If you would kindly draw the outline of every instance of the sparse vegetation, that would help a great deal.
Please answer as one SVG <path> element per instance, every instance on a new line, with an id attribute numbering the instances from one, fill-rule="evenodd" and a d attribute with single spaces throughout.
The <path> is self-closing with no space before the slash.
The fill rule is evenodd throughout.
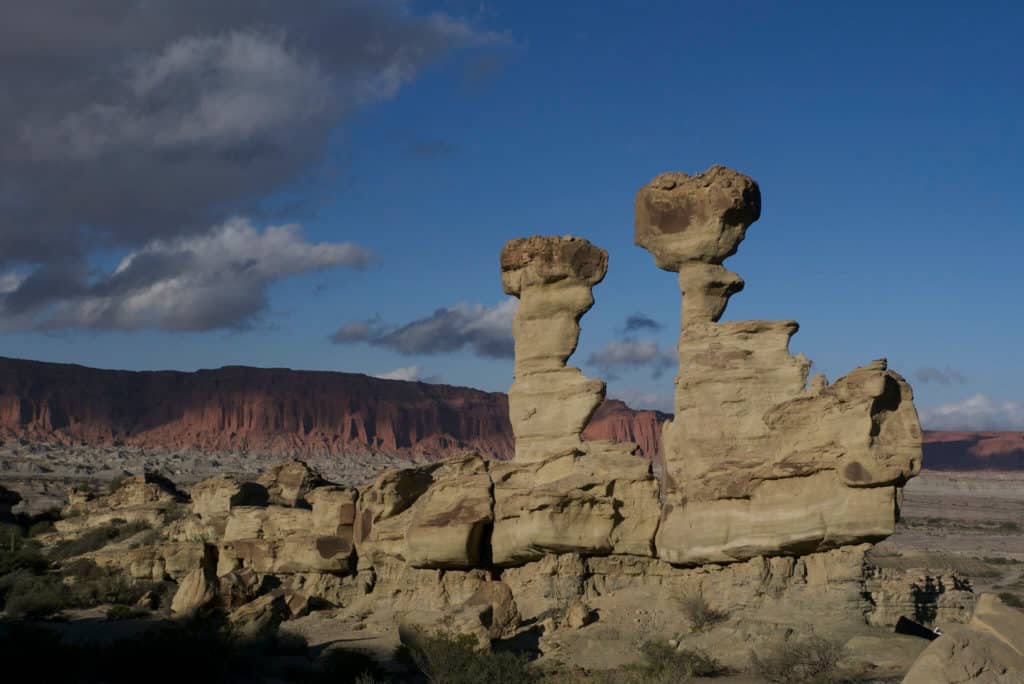
<path id="1" fill-rule="evenodd" d="M 813 636 L 802 640 L 786 641 L 770 654 L 760 657 L 755 654 L 752 659 L 754 668 L 763 677 L 774 684 L 837 684 L 843 680 L 839 672 L 839 662 L 844 652 L 842 645 L 819 637 Z"/>
<path id="2" fill-rule="evenodd" d="M 93 528 L 74 538 L 63 540 L 54 545 L 49 552 L 49 557 L 55 560 L 63 560 L 86 554 L 98 550 L 111 543 L 125 539 L 151 527 L 147 523 L 141 522 L 128 523 L 122 519 L 115 518 L 109 525 Z"/>
<path id="3" fill-rule="evenodd" d="M 399 651 L 397 656 L 400 660 L 411 663 L 431 682 L 437 684 L 476 684 L 483 682 L 490 684 L 519 684 L 536 681 L 536 677 L 530 670 L 526 658 L 522 655 L 506 652 L 491 652 L 479 650 L 475 639 L 468 635 L 449 636 L 440 634 L 431 635 L 415 634 Z"/>
<path id="4" fill-rule="evenodd" d="M 695 594 L 683 598 L 680 604 L 693 630 L 699 632 L 703 631 L 727 619 L 727 614 L 710 607 L 703 595 Z"/>
<path id="5" fill-rule="evenodd" d="M 1024 600 L 1017 594 L 1009 592 L 1000 592 L 998 595 L 1001 600 L 1005 605 L 1016 608 L 1024 608 Z"/>
<path id="6" fill-rule="evenodd" d="M 625 680 L 631 684 L 669 684 L 688 681 L 694 677 L 713 677 L 724 673 L 724 669 L 720 663 L 702 652 L 693 650 L 678 650 L 664 643 L 658 642 L 647 642 L 640 647 L 645 659 L 640 663 L 624 668 Z"/>

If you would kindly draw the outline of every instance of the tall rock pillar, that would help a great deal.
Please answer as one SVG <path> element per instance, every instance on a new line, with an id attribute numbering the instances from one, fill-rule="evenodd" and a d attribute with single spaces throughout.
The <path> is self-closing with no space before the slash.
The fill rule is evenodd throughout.
<path id="1" fill-rule="evenodd" d="M 759 555 L 812 552 L 837 546 L 881 539 L 892 533 L 897 513 L 897 488 L 920 470 L 921 432 L 909 385 L 882 360 L 860 367 L 829 386 L 823 375 L 806 382 L 811 363 L 802 355 L 790 356 L 787 344 L 798 328 L 796 321 L 757 321 L 719 322 L 730 297 L 743 289 L 744 281 L 722 265 L 737 250 L 749 226 L 761 216 L 761 193 L 751 178 L 718 165 L 695 177 L 680 173 L 661 174 L 638 192 L 635 205 L 635 242 L 652 253 L 659 268 L 677 273 L 683 298 L 678 374 L 675 385 L 675 417 L 663 430 L 663 493 L 665 504 L 656 540 L 658 556 L 672 563 L 689 564 L 740 560 Z"/>
<path id="2" fill-rule="evenodd" d="M 533 236 L 509 241 L 501 251 L 501 274 L 504 291 L 519 298 L 520 302 L 513 324 L 515 343 L 514 381 L 509 392 L 510 417 L 515 439 L 515 461 L 534 462 L 581 446 L 580 433 L 605 396 L 605 383 L 584 376 L 578 368 L 565 366 L 578 344 L 581 317 L 593 306 L 592 288 L 603 279 L 607 271 L 608 257 L 606 252 L 582 238 Z"/>

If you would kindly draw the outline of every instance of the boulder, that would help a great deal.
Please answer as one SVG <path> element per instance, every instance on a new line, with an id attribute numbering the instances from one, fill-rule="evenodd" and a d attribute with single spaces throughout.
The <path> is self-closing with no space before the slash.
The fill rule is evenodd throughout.
<path id="1" fill-rule="evenodd" d="M 257 483 L 267 490 L 269 503 L 283 506 L 308 508 L 309 504 L 304 497 L 314 489 L 327 484 L 320 473 L 303 461 L 293 460 L 281 464 L 265 472 L 257 479 Z"/>
<path id="2" fill-rule="evenodd" d="M 501 566 L 516 565 L 539 559 L 550 553 L 578 553 L 587 555 L 626 554 L 649 556 L 654 554 L 654 538 L 660 512 L 657 481 L 651 474 L 649 461 L 631 455 L 631 446 L 588 443 L 583 448 L 537 462 L 491 464 L 494 487 L 494 529 L 491 542 L 493 563 Z"/>
<path id="3" fill-rule="evenodd" d="M 228 615 L 228 619 L 237 634 L 244 638 L 258 638 L 271 633 L 276 630 L 280 623 L 289 617 L 289 608 L 283 595 L 279 592 L 272 594 L 264 595 L 234 610 Z"/>
<path id="4" fill-rule="evenodd" d="M 314 533 L 326 535 L 352 535 L 356 514 L 356 502 L 358 495 L 358 490 L 337 486 L 327 486 L 312 490 L 306 497 L 312 507 L 312 524 Z"/>
<path id="5" fill-rule="evenodd" d="M 218 476 L 195 483 L 190 492 L 193 513 L 204 519 L 221 519 L 226 518 L 232 508 L 240 506 L 265 506 L 268 502 L 268 494 L 266 488 L 257 483 L 241 482 L 230 476 Z"/>
<path id="6" fill-rule="evenodd" d="M 212 602 L 217 596 L 216 587 L 208 572 L 202 568 L 198 568 L 191 571 L 182 579 L 172 600 L 171 609 L 172 614 L 179 617 L 192 615 Z"/>
<path id="7" fill-rule="evenodd" d="M 401 560 L 416 568 L 472 568 L 486 564 L 486 535 L 493 521 L 490 479 L 485 461 L 478 454 L 469 454 L 420 467 L 385 471 L 374 484 L 361 492 L 358 502 L 358 524 L 354 533 L 361 567 L 376 564 L 388 557 Z"/>
<path id="8" fill-rule="evenodd" d="M 903 684 L 1018 684 L 1024 680 L 1024 611 L 1006 606 L 994 595 L 982 594 L 978 599 L 973 618 L 965 625 L 952 625 L 945 628 L 942 635 L 928 646 L 915 662 L 903 680 Z"/>

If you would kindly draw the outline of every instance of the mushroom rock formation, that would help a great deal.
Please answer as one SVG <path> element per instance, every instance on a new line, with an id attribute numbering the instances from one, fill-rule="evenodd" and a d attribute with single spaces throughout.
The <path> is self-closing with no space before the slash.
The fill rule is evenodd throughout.
<path id="1" fill-rule="evenodd" d="M 538 559 L 549 553 L 653 555 L 653 541 L 659 515 L 658 486 L 651 473 L 650 463 L 636 456 L 637 445 L 581 440 L 581 432 L 605 396 L 604 382 L 587 378 L 576 368 L 565 366 L 578 343 L 580 317 L 593 306 L 592 287 L 602 280 L 607 270 L 607 252 L 578 237 L 532 237 L 509 241 L 500 255 L 504 291 L 521 299 L 514 321 L 515 375 L 509 394 L 510 417 L 516 441 L 514 462 L 491 464 L 494 504 L 492 558 L 495 565 L 514 565 Z"/>
<path id="2" fill-rule="evenodd" d="M 803 355 L 790 356 L 787 345 L 799 326 L 793 321 L 743 321 L 719 323 L 730 296 L 742 290 L 744 281 L 721 264 L 739 248 L 748 227 L 760 217 L 761 191 L 751 178 L 716 165 L 696 177 L 678 173 L 661 174 L 638 192 L 635 205 L 635 243 L 651 252 L 660 268 L 678 273 L 683 305 L 674 419 L 663 427 L 663 512 L 656 540 L 659 558 L 678 564 L 719 563 L 782 553 L 804 553 L 886 537 L 893 532 L 897 511 L 897 489 L 920 471 L 922 431 L 908 384 L 879 359 L 830 384 L 820 375 L 807 382 L 810 363 Z"/>
<path id="3" fill-rule="evenodd" d="M 576 347 L 580 334 L 579 320 L 594 304 L 592 288 L 605 277 L 609 257 L 605 251 L 580 238 L 535 236 L 509 241 L 501 252 L 501 274 L 504 291 L 521 299 L 512 325 L 515 342 L 514 381 L 509 393 L 509 412 L 515 439 L 515 462 L 537 461 L 582 445 L 581 432 L 605 396 L 605 383 L 585 377 L 578 368 L 565 366 Z"/>

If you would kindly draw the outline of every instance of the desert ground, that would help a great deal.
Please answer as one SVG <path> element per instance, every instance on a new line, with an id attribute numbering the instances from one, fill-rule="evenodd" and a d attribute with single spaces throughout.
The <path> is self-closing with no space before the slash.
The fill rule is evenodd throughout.
<path id="1" fill-rule="evenodd" d="M 921 586 L 943 585 L 949 598 L 953 589 L 997 593 L 1009 605 L 1024 605 L 1024 472 L 942 472 L 925 470 L 905 487 L 896 534 L 875 546 L 868 555 L 882 597 L 887 582 L 905 583 L 919 576 Z M 116 479 L 133 472 L 158 471 L 186 488 L 202 479 L 226 473 L 242 479 L 253 478 L 280 463 L 282 458 L 234 453 L 211 456 L 185 450 L 173 452 L 144 451 L 139 449 L 9 443 L 0 448 L 0 485 L 23 494 L 25 500 L 17 509 L 34 514 L 65 505 L 68 486 L 105 489 Z M 775 618 L 762 614 L 760 626 L 722 625 L 700 633 L 688 633 L 685 615 L 676 607 L 646 604 L 642 593 L 622 591 L 591 604 L 598 614 L 631 615 L 628 623 L 599 620 L 581 630 L 557 630 L 543 636 L 544 663 L 555 670 L 568 661 L 580 666 L 579 679 L 590 680 L 584 673 L 621 667 L 637 654 L 638 644 L 653 639 L 696 648 L 715 655 L 743 649 L 743 640 L 765 638 L 764 625 Z M 283 623 L 279 633 L 305 642 L 312 649 L 353 648 L 386 662 L 400 643 L 392 615 L 367 605 L 315 612 Z M 843 627 L 832 636 L 846 643 L 846 658 L 860 669 L 874 672 L 873 677 L 856 681 L 896 682 L 928 643 L 920 638 L 891 634 L 891 629 L 866 625 L 862 628 Z M 366 454 L 346 460 L 324 459 L 312 463 L 333 483 L 362 487 L 387 467 L 410 463 Z M 114 624 L 114 630 L 103 629 L 109 639 L 138 631 L 146 622 L 97 623 L 104 610 L 68 611 L 71 620 L 60 627 L 75 639 L 89 639 L 98 624 Z M 940 596 L 937 610 L 926 616 L 941 629 L 945 620 L 970 609 L 943 602 Z M 769 681 L 746 672 L 716 676 L 715 681 L 742 684 Z M 515 647 L 537 648 L 537 636 L 527 633 Z M 886 610 L 913 612 L 894 599 Z M 670 633 L 673 622 L 679 622 L 678 633 Z M 637 606 L 624 611 L 623 601 Z"/>

